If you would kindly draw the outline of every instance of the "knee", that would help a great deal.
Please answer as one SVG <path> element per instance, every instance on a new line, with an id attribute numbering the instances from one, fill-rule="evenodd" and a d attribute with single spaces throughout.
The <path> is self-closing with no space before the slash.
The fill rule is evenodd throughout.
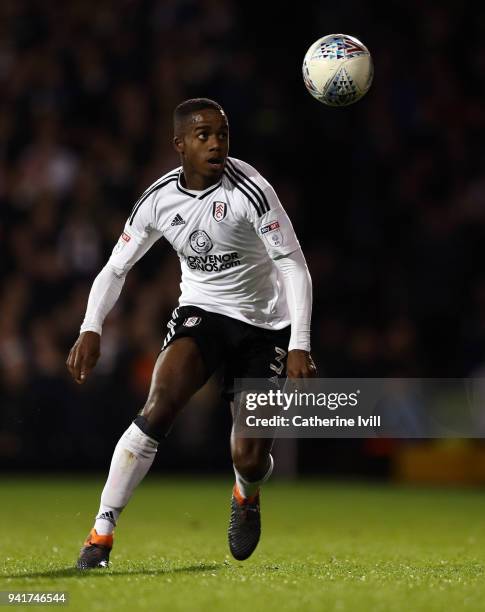
<path id="1" fill-rule="evenodd" d="M 266 474 L 270 465 L 269 451 L 250 447 L 236 447 L 233 451 L 232 457 L 235 468 L 241 476 L 249 481 L 256 481 L 262 479 Z"/>
<path id="2" fill-rule="evenodd" d="M 182 407 L 182 404 L 169 386 L 164 384 L 152 385 L 149 395 L 141 413 L 151 428 L 156 431 L 163 437 L 171 427 L 176 416 Z"/>

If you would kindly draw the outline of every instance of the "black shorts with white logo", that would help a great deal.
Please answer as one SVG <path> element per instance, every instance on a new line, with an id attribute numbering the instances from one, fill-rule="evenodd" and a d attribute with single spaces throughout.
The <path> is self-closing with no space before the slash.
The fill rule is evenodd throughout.
<path id="1" fill-rule="evenodd" d="M 224 396 L 233 397 L 235 379 L 272 379 L 285 377 L 288 346 L 290 337 L 290 326 L 280 330 L 266 330 L 220 314 L 209 312 L 194 306 L 182 306 L 175 309 L 167 326 L 169 330 L 162 347 L 162 352 L 176 339 L 182 337 L 193 337 L 199 347 L 208 375 L 212 375 L 220 366 L 224 366 Z"/>

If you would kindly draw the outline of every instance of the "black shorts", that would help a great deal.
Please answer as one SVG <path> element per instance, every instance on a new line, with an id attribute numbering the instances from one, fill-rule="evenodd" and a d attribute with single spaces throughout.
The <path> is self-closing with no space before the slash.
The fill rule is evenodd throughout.
<path id="1" fill-rule="evenodd" d="M 220 366 L 224 366 L 224 395 L 233 398 L 235 379 L 272 379 L 285 377 L 288 346 L 290 337 L 290 325 L 280 330 L 266 330 L 220 314 L 209 312 L 195 306 L 182 306 L 175 309 L 167 326 L 169 330 L 162 347 L 162 351 L 176 339 L 182 337 L 193 337 L 201 352 L 208 376 L 212 375 Z"/>

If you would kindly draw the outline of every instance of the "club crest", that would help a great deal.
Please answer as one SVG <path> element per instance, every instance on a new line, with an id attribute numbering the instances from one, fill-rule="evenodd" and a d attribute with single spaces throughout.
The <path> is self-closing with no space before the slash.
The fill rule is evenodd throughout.
<path id="1" fill-rule="evenodd" d="M 201 317 L 193 316 L 194 317 L 189 317 L 184 320 L 183 326 L 188 327 L 194 327 L 198 325 L 201 321 Z"/>
<path id="2" fill-rule="evenodd" d="M 221 221 L 225 218 L 227 211 L 227 204 L 224 202 L 219 201 L 215 201 L 213 204 L 212 213 L 213 217 L 217 223 Z"/>

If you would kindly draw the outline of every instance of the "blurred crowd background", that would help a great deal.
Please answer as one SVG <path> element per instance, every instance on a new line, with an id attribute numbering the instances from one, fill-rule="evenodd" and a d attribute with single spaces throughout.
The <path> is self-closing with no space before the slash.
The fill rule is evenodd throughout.
<path id="1" fill-rule="evenodd" d="M 321 376 L 344 377 L 370 376 L 464 377 L 481 370 L 485 360 L 485 277 L 481 256 L 485 225 L 485 103 L 485 9 L 478 9 L 472 20 L 463 3 L 364 2 L 284 4 L 207 0 L 71 0 L 62 3 L 31 0 L 1 0 L 0 11 L 0 466 L 11 468 L 106 468 L 115 442 L 145 399 L 152 368 L 179 292 L 179 263 L 169 243 L 159 242 L 129 275 L 121 298 L 105 324 L 101 358 L 94 377 L 82 388 L 70 382 L 64 363 L 82 320 L 90 285 L 108 257 L 139 194 L 156 178 L 179 164 L 171 144 L 173 107 L 188 97 L 205 96 L 217 100 L 227 111 L 231 128 L 231 154 L 254 165 L 275 187 L 295 226 L 308 262 L 314 285 L 313 352 Z M 375 62 L 375 82 L 364 100 L 346 109 L 327 109 L 305 92 L 300 67 L 307 48 L 320 36 L 335 32 L 354 34 L 370 48 Z M 213 411 L 191 409 L 168 442 L 161 468 L 221 470 L 230 466 L 227 435 L 230 422 L 228 410 L 215 396 Z M 359 441 L 323 443 L 309 440 L 299 443 L 300 471 L 379 470 L 368 444 Z"/>

